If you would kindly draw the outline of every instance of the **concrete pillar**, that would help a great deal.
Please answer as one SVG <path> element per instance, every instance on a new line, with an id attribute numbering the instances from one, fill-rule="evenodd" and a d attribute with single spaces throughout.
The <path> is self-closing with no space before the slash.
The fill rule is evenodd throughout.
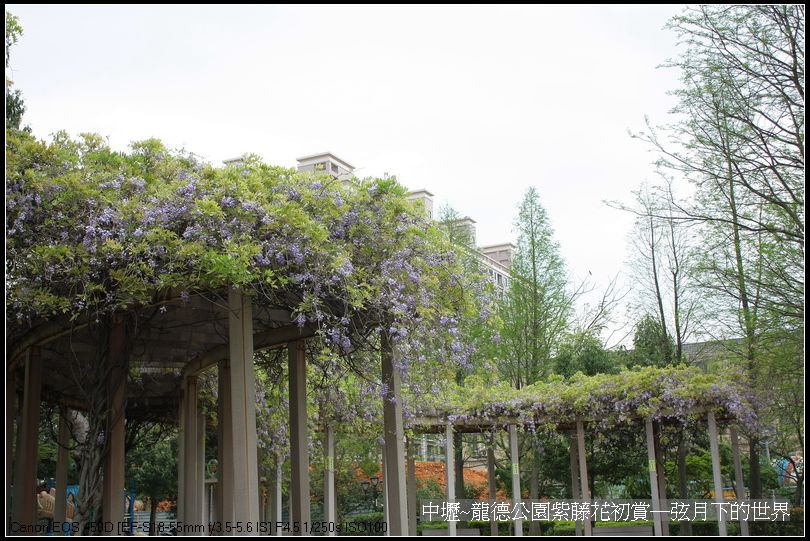
<path id="1" fill-rule="evenodd" d="M 67 420 L 67 416 L 71 413 L 68 410 L 59 415 L 59 428 L 57 446 L 57 457 L 55 481 L 55 489 L 56 493 L 54 513 L 54 522 L 60 524 L 60 529 L 56 530 L 57 535 L 63 535 L 64 531 L 63 526 L 67 517 L 67 499 L 66 494 L 68 471 L 70 458 L 69 455 L 70 431 Z"/>
<path id="2" fill-rule="evenodd" d="M 519 505 L 521 501 L 520 470 L 519 461 L 519 453 L 517 433 L 517 427 L 514 425 L 509 425 L 508 429 L 510 444 L 510 453 L 512 472 L 513 497 L 512 508 L 520 509 Z M 514 521 L 514 536 L 523 536 L 523 522 L 521 518 Z"/>
<path id="3" fill-rule="evenodd" d="M 281 457 L 276 454 L 274 466 L 274 472 L 269 494 L 269 507 L 271 515 L 270 519 L 271 525 L 271 535 L 281 535 L 281 529 L 276 528 L 277 523 L 281 522 L 282 518 L 282 487 L 283 465 Z"/>
<path id="4" fill-rule="evenodd" d="M 715 416 L 713 412 L 708 412 L 708 425 L 711 455 L 712 459 L 713 483 L 715 495 L 715 501 L 720 505 L 724 501 L 718 438 L 718 433 Z M 720 536 L 726 536 L 727 532 L 726 523 L 723 515 L 720 511 L 722 505 L 717 506 L 718 516 L 718 528 Z"/>
<path id="5" fill-rule="evenodd" d="M 246 533 L 258 535 L 256 524 L 260 520 L 259 509 L 259 489 L 256 422 L 255 415 L 256 402 L 255 395 L 255 374 L 253 362 L 253 331 L 251 298 L 232 287 L 229 291 L 229 338 L 230 360 L 230 405 L 231 435 L 230 442 L 226 442 L 232 456 L 233 468 L 233 517 L 235 522 L 245 525 L 249 523 L 253 524 L 252 531 Z"/>
<path id="6" fill-rule="evenodd" d="M 183 393 L 183 402 L 185 409 L 183 417 L 184 422 L 183 431 L 183 484 L 182 488 L 183 498 L 183 515 L 185 524 L 197 526 L 200 522 L 199 507 L 200 509 L 199 495 L 197 490 L 199 478 L 198 471 L 197 436 L 198 424 L 197 420 L 198 414 L 198 379 L 195 375 L 186 378 Z"/>
<path id="7" fill-rule="evenodd" d="M 496 468 L 494 449 L 494 433 L 490 433 L 487 449 L 487 462 L 488 484 L 488 496 L 490 503 L 497 501 Z M 498 536 L 498 523 L 494 517 L 494 513 L 492 513 L 490 520 L 490 536 Z"/>
<path id="8" fill-rule="evenodd" d="M 390 511 L 388 503 L 388 480 L 386 474 L 386 469 L 385 465 L 386 459 L 385 446 L 383 443 L 382 450 L 382 466 L 383 480 L 382 478 L 383 487 L 382 496 L 383 502 L 384 520 L 386 524 L 390 524 Z M 389 530 L 385 532 L 385 536 L 391 536 L 390 527 Z"/>
<path id="9" fill-rule="evenodd" d="M 36 520 L 36 493 L 39 421 L 40 415 L 42 364 L 39 348 L 31 348 L 26 352 L 21 424 L 19 428 L 20 435 L 18 449 L 16 450 L 14 480 L 13 520 L 25 526 L 32 526 Z"/>
<path id="10" fill-rule="evenodd" d="M 106 455 L 104 465 L 104 471 L 102 501 L 102 514 L 105 522 L 111 522 L 117 533 L 119 524 L 123 522 L 125 510 L 125 481 L 124 477 L 125 461 L 125 421 L 127 366 L 124 349 L 126 333 L 126 323 L 122 316 L 117 315 L 112 318 L 109 341 L 109 351 L 107 361 L 109 366 L 108 403 L 108 414 L 106 435 Z"/>
<path id="11" fill-rule="evenodd" d="M 335 440 L 334 429 L 330 424 L 326 429 L 324 436 L 324 465 L 325 469 L 324 476 L 324 520 L 327 521 L 328 536 L 336 536 L 336 531 L 330 526 L 336 523 L 336 502 L 335 471 L 334 461 L 335 457 Z"/>
<path id="12" fill-rule="evenodd" d="M 264 478 L 260 478 L 259 491 L 259 513 L 262 521 L 265 521 L 268 511 L 268 507 L 266 502 L 266 498 L 264 486 L 265 486 L 264 481 L 263 483 Z"/>
<path id="13" fill-rule="evenodd" d="M 448 422 L 446 425 L 446 446 L 445 450 L 446 474 L 446 481 L 447 501 L 452 502 L 456 501 L 455 486 L 454 446 L 453 429 L 452 423 Z M 448 521 L 449 536 L 456 536 L 456 522 L 452 521 Z"/>
<path id="14" fill-rule="evenodd" d="M 421 461 L 429 461 L 428 454 L 428 437 L 426 433 L 421 436 Z"/>
<path id="15" fill-rule="evenodd" d="M 382 330 L 381 336 L 382 380 L 388 390 L 383 402 L 385 451 L 386 455 L 384 477 L 387 483 L 386 491 L 389 514 L 388 530 L 391 536 L 408 535 L 408 526 L 406 498 L 405 472 L 404 431 L 403 423 L 401 387 L 399 370 L 396 366 L 394 347 L 386 330 Z"/>
<path id="16" fill-rule="evenodd" d="M 310 491 L 307 419 L 305 342 L 302 340 L 289 343 L 288 348 L 290 422 L 291 462 L 291 497 L 290 520 L 300 523 L 303 530 L 303 523 L 310 523 Z M 303 535 L 305 531 L 298 534 Z"/>
<path id="17" fill-rule="evenodd" d="M 17 449 L 14 446 L 14 428 L 16 421 L 17 408 L 16 407 L 16 372 L 7 369 L 6 382 L 6 447 L 6 493 L 6 509 L 11 510 L 14 465 L 13 460 L 14 453 Z"/>
<path id="18" fill-rule="evenodd" d="M 667 488 L 665 466 L 663 455 L 660 442 L 661 423 L 656 421 L 653 425 L 654 444 L 656 465 L 656 472 L 658 479 L 658 489 L 659 507 L 663 510 L 668 510 L 669 506 L 667 500 Z M 669 523 L 668 514 L 661 513 L 661 520 L 662 536 L 669 536 Z"/>
<path id="19" fill-rule="evenodd" d="M 662 518 L 659 488 L 655 447 L 655 443 L 653 423 L 651 419 L 647 419 L 645 423 L 648 457 L 648 469 L 651 486 L 651 495 L 653 515 L 654 533 L 657 536 L 661 536 L 663 531 L 662 524 Z"/>
<path id="20" fill-rule="evenodd" d="M 584 426 L 583 421 L 577 420 L 576 426 L 577 430 L 577 443 L 579 459 L 579 469 L 582 499 L 586 502 L 590 504 L 592 500 L 589 487 L 587 467 L 585 442 L 584 435 Z M 585 536 L 592 536 L 592 527 L 591 520 L 589 519 L 584 521 L 584 530 Z"/>
<path id="21" fill-rule="evenodd" d="M 185 522 L 185 507 L 186 503 L 185 486 L 185 461 L 186 449 L 185 445 L 186 405 L 187 394 L 186 389 L 186 382 L 184 379 L 181 384 L 181 395 L 178 416 L 178 449 L 177 472 L 177 502 L 176 513 L 178 522 Z"/>
<path id="22" fill-rule="evenodd" d="M 581 500 L 581 493 L 579 484 L 578 461 L 578 446 L 576 433 L 572 433 L 569 438 L 569 454 L 571 481 L 572 493 L 572 498 L 575 500 Z M 582 523 L 579 521 L 575 521 L 575 536 L 582 536 Z"/>
<path id="23" fill-rule="evenodd" d="M 218 363 L 218 459 L 217 474 L 218 478 L 217 489 L 217 515 L 222 523 L 234 520 L 233 500 L 234 496 L 233 489 L 233 457 L 230 446 L 225 443 L 232 440 L 231 409 L 231 398 L 230 365 L 229 361 L 223 360 Z"/>
<path id="24" fill-rule="evenodd" d="M 217 486 L 216 480 L 212 477 L 206 475 L 206 480 L 205 484 L 206 488 L 206 519 L 208 524 L 214 524 L 220 520 L 217 514 L 216 484 Z M 209 535 L 213 535 L 212 531 Z"/>
<path id="25" fill-rule="evenodd" d="M 408 438 L 406 447 L 407 461 L 407 477 L 406 482 L 407 486 L 408 518 L 408 531 L 415 535 L 417 531 L 417 518 L 418 514 L 417 503 L 417 487 L 415 471 L 415 446 L 412 438 Z"/>
<path id="26" fill-rule="evenodd" d="M 730 426 L 730 436 L 734 463 L 736 483 L 735 484 L 737 499 L 741 501 L 745 499 L 745 491 L 744 480 L 741 463 L 739 448 L 738 434 L 736 428 Z M 740 523 L 740 531 L 742 536 L 749 536 L 750 534 L 747 520 L 743 520 L 741 516 Z"/>
<path id="27" fill-rule="evenodd" d="M 195 490 L 197 495 L 198 507 L 196 516 L 199 523 L 207 527 L 208 507 L 208 496 L 206 488 L 206 466 L 205 459 L 206 417 L 202 410 L 198 407 L 196 414 L 196 420 L 197 424 L 196 431 L 196 479 Z"/>

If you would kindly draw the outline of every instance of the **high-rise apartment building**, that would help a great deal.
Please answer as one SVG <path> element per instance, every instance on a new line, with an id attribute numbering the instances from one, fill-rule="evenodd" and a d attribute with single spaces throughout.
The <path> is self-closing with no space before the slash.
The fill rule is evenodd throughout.
<path id="1" fill-rule="evenodd" d="M 508 289 L 510 280 L 509 271 L 515 246 L 509 242 L 495 245 L 477 247 L 479 259 L 485 271 L 499 292 L 503 294 Z M 348 180 L 353 175 L 354 167 L 344 160 L 329 152 L 323 152 L 297 158 L 299 171 L 323 171 L 341 180 Z M 419 201 L 424 207 L 429 217 L 435 220 L 433 200 L 434 194 L 424 188 L 408 192 L 408 199 L 412 201 Z M 452 226 L 460 229 L 469 240 L 471 245 L 476 246 L 476 223 L 471 217 L 465 217 L 458 220 Z"/>

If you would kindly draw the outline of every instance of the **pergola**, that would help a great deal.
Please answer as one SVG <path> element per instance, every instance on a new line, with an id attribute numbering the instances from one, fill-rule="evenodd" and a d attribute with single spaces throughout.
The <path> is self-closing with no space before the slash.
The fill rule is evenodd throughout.
<path id="1" fill-rule="evenodd" d="M 102 514 L 106 522 L 120 523 L 124 516 L 124 420 L 136 416 L 179 418 L 180 436 L 178 468 L 178 520 L 194 526 L 207 525 L 204 419 L 198 403 L 198 377 L 201 372 L 216 365 L 219 377 L 218 488 L 215 515 L 223 523 L 254 525 L 261 520 L 257 448 L 254 351 L 284 347 L 288 350 L 291 442 L 291 521 L 309 522 L 309 459 L 307 441 L 306 365 L 305 341 L 316 334 L 315 326 L 293 324 L 286 309 L 259 305 L 247 293 L 231 288 L 226 291 L 212 291 L 183 300 L 170 294 L 162 304 L 167 310 L 152 309 L 148 316 L 117 315 L 112 319 L 103 347 L 107 349 L 107 397 L 112 412 L 106 433 L 108 451 L 104 459 Z M 23 525 L 36 522 L 36 463 L 40 404 L 43 400 L 80 411 L 89 407 L 71 382 L 69 356 L 92 362 L 99 348 L 98 328 L 88 321 L 43 321 L 9 343 L 7 353 L 7 442 L 12 440 L 16 388 L 22 392 L 22 416 L 14 462 L 14 504 L 12 519 Z M 381 333 L 382 379 L 394 400 L 384 400 L 386 501 L 390 502 L 389 527 L 393 534 L 407 534 L 407 511 L 393 502 L 405 502 L 405 456 L 399 373 L 395 368 L 395 351 L 385 333 Z M 129 366 L 151 367 L 175 370 L 156 379 L 148 389 L 127 385 Z M 60 424 L 60 449 L 57 462 L 56 493 L 64 493 L 67 479 L 67 426 L 64 418 Z M 66 512 L 58 497 L 54 520 L 63 522 Z M 334 491 L 332 487 L 329 514 L 334 519 Z M 7 472 L 12 470 L 12 454 L 7 453 Z M 335 436 L 331 436 L 325 449 L 333 449 Z M 7 495 L 11 488 L 11 479 L 7 476 Z M 328 477 L 334 487 L 334 473 Z M 276 505 L 267 508 L 271 514 Z"/>
<path id="2" fill-rule="evenodd" d="M 102 512 L 105 522 L 121 523 L 124 513 L 124 422 L 125 418 L 179 419 L 180 435 L 178 470 L 178 521 L 197 527 L 206 524 L 211 513 L 221 522 L 254 524 L 263 519 L 280 520 L 280 463 L 264 518 L 261 513 L 257 452 L 254 352 L 266 348 L 286 348 L 288 356 L 291 442 L 291 520 L 304 523 L 310 520 L 305 341 L 316 335 L 315 326 L 294 324 L 285 308 L 263 306 L 238 289 L 211 291 L 184 299 L 170 293 L 161 304 L 168 309 L 112 317 L 106 332 L 100 334 L 91 321 L 47 321 L 35 326 L 9 344 L 7 384 L 7 442 L 12 439 L 16 387 L 22 390 L 22 418 L 13 468 L 15 497 L 13 520 L 31 525 L 36 519 L 35 487 L 39 406 L 42 400 L 80 411 L 88 407 L 71 381 L 69 356 L 91 360 L 98 354 L 100 336 L 107 351 L 107 395 L 112 413 L 106 433 L 108 451 L 104 460 Z M 513 504 L 520 501 L 517 430 L 522 426 L 552 423 L 558 431 L 569 433 L 572 480 L 576 498 L 590 501 L 585 453 L 585 426 L 605 420 L 584 414 L 560 418 L 530 396 L 523 401 L 512 396 L 509 408 L 480 402 L 472 409 L 427 410 L 408 423 L 413 432 L 445 433 L 447 438 L 447 498 L 454 501 L 453 433 L 508 429 L 514 490 Z M 381 338 L 382 379 L 394 400 L 383 400 L 385 504 L 390 533 L 397 535 L 416 534 L 416 500 L 413 456 L 406 448 L 399 374 L 395 367 L 395 349 L 383 332 Z M 219 461 L 216 513 L 206 509 L 205 424 L 198 400 L 198 374 L 216 365 L 218 373 Z M 664 477 L 656 458 L 657 449 L 653 415 L 641 408 L 623 413 L 620 424 L 645 423 L 653 511 L 666 508 Z M 708 421 L 716 499 L 722 501 L 716 412 L 725 420 L 734 420 L 734 414 L 709 403 L 693 402 L 689 415 Z M 335 520 L 335 507 L 333 426 L 325 428 L 325 520 Z M 66 422 L 62 418 L 57 466 L 57 493 L 65 491 L 68 463 Z M 151 386 L 138 387 L 127 382 L 130 365 L 158 370 Z M 742 479 L 736 429 L 731 434 L 737 480 Z M 494 499 L 494 451 L 489 448 L 490 498 Z M 655 534 L 666 534 L 667 524 L 656 512 Z M 56 521 L 65 520 L 64 502 L 57 498 Z M 522 533 L 522 521 L 516 520 L 515 533 Z M 727 530 L 723 519 L 718 522 L 721 535 Z M 659 388 L 659 397 L 676 389 Z M 591 534 L 590 522 L 584 522 L 585 535 Z M 659 414 L 655 421 L 667 422 L 667 415 Z M 7 471 L 11 471 L 11 455 L 7 453 Z M 449 523 L 450 534 L 455 533 L 455 523 Z M 747 524 L 741 523 L 742 534 L 747 534 Z"/>
<path id="3" fill-rule="evenodd" d="M 562 419 L 556 415 L 545 413 L 546 404 L 535 401 L 535 397 L 528 395 L 520 399 L 512 399 L 513 403 L 507 410 L 526 408 L 522 415 L 511 414 L 501 406 L 478 400 L 476 406 L 465 410 L 424 411 L 409 422 L 408 427 L 415 433 L 445 434 L 446 443 L 447 501 L 455 500 L 453 433 L 457 432 L 466 433 L 492 433 L 497 430 L 507 430 L 512 468 L 512 506 L 521 502 L 518 438 L 518 428 L 552 425 L 555 431 L 568 434 L 573 498 L 591 502 L 585 447 L 586 428 L 589 423 L 598 424 L 605 428 L 605 419 L 581 414 Z M 675 418 L 643 412 L 644 406 L 634 410 L 624 412 L 620 421 L 614 423 L 612 427 L 627 427 L 642 423 L 645 428 L 648 464 L 654 518 L 653 525 L 655 535 L 668 535 L 668 520 L 661 511 L 667 510 L 666 483 L 659 440 L 659 426 L 668 423 L 683 425 L 683 418 Z M 744 499 L 744 490 L 738 433 L 734 424 L 737 420 L 733 413 L 723 408 L 712 407 L 710 397 L 697 401 L 685 414 L 695 422 L 703 419 L 707 424 L 712 462 L 713 484 L 716 503 L 723 503 L 723 491 L 718 436 L 718 420 L 728 424 L 733 456 L 738 499 Z M 494 444 L 490 438 L 487 454 L 489 500 L 496 500 Z M 412 457 L 409 452 L 408 474 L 409 508 L 416 510 L 414 466 Z M 593 535 L 591 522 L 586 520 L 583 524 L 577 523 L 577 535 L 584 529 L 584 535 Z M 726 519 L 720 514 L 718 518 L 719 535 L 727 535 Z M 666 383 L 656 390 L 656 396 L 667 396 L 672 390 Z M 522 519 L 513 520 L 515 535 L 523 535 Z M 749 536 L 748 523 L 740 520 L 741 535 Z M 415 531 L 417 514 L 413 512 L 409 517 L 411 528 Z M 448 522 L 449 535 L 456 535 L 456 523 Z M 491 519 L 491 535 L 498 535 L 497 523 Z M 689 376 L 685 370 L 680 381 L 672 381 L 672 386 L 685 381 Z"/>

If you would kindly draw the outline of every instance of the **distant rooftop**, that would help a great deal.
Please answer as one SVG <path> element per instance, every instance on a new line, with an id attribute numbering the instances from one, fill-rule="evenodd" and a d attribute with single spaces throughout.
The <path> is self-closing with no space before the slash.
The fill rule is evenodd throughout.
<path id="1" fill-rule="evenodd" d="M 502 243 L 483 246 L 478 247 L 481 250 L 486 250 L 498 248 L 502 248 L 509 247 L 513 249 L 517 248 L 516 247 L 514 243 L 509 242 L 505 242 L 507 243 Z"/>
<path id="2" fill-rule="evenodd" d="M 347 169 L 352 170 L 356 168 L 344 160 L 338 157 L 332 153 L 327 151 L 328 152 L 323 152 L 304 156 L 296 158 L 297 161 L 302 164 L 305 162 L 312 162 L 327 158 L 331 158 L 333 161 L 337 162 L 342 165 Z"/>
<path id="3" fill-rule="evenodd" d="M 425 189 L 418 189 L 420 190 L 415 190 L 408 192 L 407 196 L 412 196 L 420 194 L 424 194 L 429 196 L 433 198 L 434 194 Z"/>

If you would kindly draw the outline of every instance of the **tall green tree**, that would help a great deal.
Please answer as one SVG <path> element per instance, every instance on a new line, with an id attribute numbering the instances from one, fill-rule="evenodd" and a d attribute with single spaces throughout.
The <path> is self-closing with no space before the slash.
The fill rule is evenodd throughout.
<path id="1" fill-rule="evenodd" d="M 641 318 L 637 323 L 634 330 L 633 344 L 634 348 L 630 359 L 630 363 L 640 366 L 655 366 L 662 367 L 671 364 L 673 357 L 674 345 L 671 337 L 662 327 L 656 317 L 648 314 Z"/>
<path id="2" fill-rule="evenodd" d="M 148 496 L 150 504 L 150 525 L 149 536 L 156 535 L 156 521 L 157 507 L 160 500 L 176 493 L 177 485 L 177 437 L 167 437 L 162 431 L 158 430 L 159 437 L 154 441 L 144 438 L 130 450 L 127 456 L 128 478 L 135 481 L 137 493 Z"/>
<path id="3" fill-rule="evenodd" d="M 575 294 L 569 291 L 565 264 L 560 254 L 546 210 L 542 205 L 537 190 L 532 186 L 527 191 L 519 208 L 519 213 L 515 223 L 517 242 L 511 270 L 511 281 L 501 313 L 503 324 L 503 358 L 499 363 L 501 374 L 517 389 L 540 380 L 553 372 L 553 358 L 571 316 Z"/>
<path id="4" fill-rule="evenodd" d="M 555 358 L 555 372 L 568 378 L 578 372 L 590 376 L 602 373 L 613 373 L 618 371 L 619 366 L 614 357 L 603 346 L 598 338 L 588 333 L 577 332 L 567 334 L 559 349 L 558 353 Z"/>
<path id="5" fill-rule="evenodd" d="M 510 273 L 510 284 L 501 308 L 501 318 L 503 323 L 502 350 L 498 363 L 502 377 L 518 389 L 539 381 L 554 372 L 554 356 L 573 315 L 573 305 L 576 294 L 569 291 L 566 269 L 547 214 L 534 187 L 530 187 L 523 198 L 515 224 L 517 243 Z M 541 467 L 539 442 L 535 436 L 520 437 L 521 455 L 529 455 L 529 490 L 531 499 L 539 498 L 538 478 Z M 539 523 L 531 522 L 528 531 L 533 535 L 539 534 Z"/>
<path id="6" fill-rule="evenodd" d="M 701 294 L 692 273 L 696 250 L 688 224 L 678 219 L 676 207 L 680 204 L 675 199 L 671 178 L 657 187 L 644 184 L 635 194 L 635 201 L 629 206 L 619 203 L 608 203 L 613 207 L 630 212 L 635 215 L 634 233 L 632 239 L 633 254 L 630 266 L 634 282 L 638 285 L 634 290 L 633 310 L 642 317 L 637 321 L 647 327 L 651 324 L 645 317 L 653 314 L 663 341 L 657 353 L 665 355 L 652 364 L 659 365 L 684 362 L 683 346 L 694 332 L 694 328 L 702 307 Z M 674 347 L 667 347 L 671 341 Z"/>
<path id="7" fill-rule="evenodd" d="M 6 81 L 6 125 L 7 129 L 19 130 L 25 109 L 21 91 L 18 89 L 10 90 L 11 81 L 7 78 Z M 12 46 L 16 44 L 23 33 L 23 29 L 17 17 L 6 10 L 5 17 L 5 66 L 8 71 L 10 59 L 10 54 Z"/>
<path id="8" fill-rule="evenodd" d="M 660 152 L 659 166 L 670 173 L 689 179 L 697 189 L 694 203 L 675 207 L 679 222 L 699 225 L 703 257 L 697 266 L 704 291 L 715 313 L 710 329 L 721 335 L 743 337 L 743 347 L 737 353 L 748 369 L 751 389 L 757 390 L 765 403 L 773 398 L 763 389 L 767 341 L 786 345 L 803 331 L 804 305 L 804 6 L 702 6 L 688 9 L 669 24 L 685 46 L 685 52 L 669 64 L 681 73 L 681 87 L 676 90 L 678 121 L 665 128 L 666 138 L 652 130 L 646 137 Z M 749 435 L 752 497 L 761 497 L 759 434 Z"/>

